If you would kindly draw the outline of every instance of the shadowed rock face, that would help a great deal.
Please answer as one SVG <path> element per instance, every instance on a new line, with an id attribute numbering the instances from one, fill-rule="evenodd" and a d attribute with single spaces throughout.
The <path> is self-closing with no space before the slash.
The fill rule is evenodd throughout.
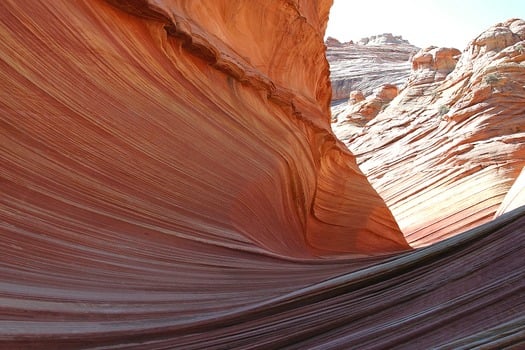
<path id="1" fill-rule="evenodd" d="M 521 264 L 519 228 L 524 226 L 523 211 L 507 213 L 485 226 L 421 250 L 410 250 L 389 210 L 358 169 L 352 155 L 330 132 L 328 68 L 322 40 L 331 1 L 109 1 L 4 2 L 0 4 L 0 71 L 2 75 L 0 133 L 0 348 L 78 348 L 171 349 L 383 347 L 428 347 L 502 343 L 490 335 L 504 332 L 506 345 L 518 341 Z M 481 263 L 462 264 L 473 257 Z"/>
<path id="2" fill-rule="evenodd" d="M 330 2 L 307 5 L 275 3 L 275 8 L 260 4 L 220 2 L 205 6 L 187 2 L 133 3 L 114 1 L 115 7 L 103 2 L 38 4 L 29 29 L 23 29 L 29 20 L 24 4 L 6 6 L 3 42 L 4 71 L 10 75 L 2 89 L 11 96 L 3 101 L 2 147 L 13 152 L 2 154 L 5 183 L 12 197 L 24 197 L 17 215 L 12 214 L 14 202 L 7 201 L 8 222 L 22 221 L 52 204 L 61 210 L 60 221 L 67 222 L 75 216 L 78 228 L 92 225 L 94 230 L 111 227 L 114 218 L 120 223 L 110 230 L 121 230 L 120 225 L 143 228 L 145 219 L 148 229 L 212 240 L 214 244 L 298 257 L 405 250 L 408 246 L 384 203 L 358 169 L 352 155 L 334 138 L 329 125 L 329 92 L 328 71 L 321 34 L 325 26 Z M 260 41 L 261 32 L 245 31 L 264 16 L 271 24 L 265 33 L 271 39 Z M 67 18 L 78 13 L 65 28 L 55 17 Z M 345 181 L 340 175 L 346 173 L 357 181 Z M 27 36 L 24 30 L 37 34 Z"/>
<path id="3" fill-rule="evenodd" d="M 431 48 L 420 51 L 412 61 L 413 71 L 407 85 L 382 113 L 362 127 L 345 120 L 335 127 L 336 132 L 356 155 L 361 168 L 390 207 L 409 241 L 415 246 L 427 244 L 458 233 L 491 220 L 499 206 L 525 164 L 525 78 L 524 25 L 522 20 L 511 20 L 490 28 L 473 41 L 462 54 L 457 49 Z"/>

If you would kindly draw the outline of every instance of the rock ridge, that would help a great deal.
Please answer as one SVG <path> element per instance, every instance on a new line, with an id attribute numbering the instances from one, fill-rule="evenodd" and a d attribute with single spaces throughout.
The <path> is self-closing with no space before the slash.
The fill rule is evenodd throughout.
<path id="1" fill-rule="evenodd" d="M 342 101 L 348 99 L 350 92 L 356 90 L 362 91 L 365 96 L 371 95 L 374 90 L 385 84 L 393 84 L 402 87 L 410 75 L 411 65 L 410 60 L 420 49 L 401 39 L 391 43 L 379 43 L 375 45 L 366 45 L 350 43 L 339 43 L 333 40 L 326 40 L 327 50 L 326 54 L 330 67 L 330 75 L 333 92 L 332 101 Z"/>
<path id="2" fill-rule="evenodd" d="M 463 53 L 456 49 L 432 47 L 420 50 L 412 59 L 412 74 L 399 93 L 376 117 L 367 119 L 364 126 L 351 121 L 356 112 L 349 107 L 340 113 L 334 129 L 357 157 L 360 166 L 392 210 L 409 241 L 416 246 L 429 244 L 491 220 L 525 163 L 524 133 L 525 89 L 524 20 L 513 19 L 489 28 L 472 41 Z"/>

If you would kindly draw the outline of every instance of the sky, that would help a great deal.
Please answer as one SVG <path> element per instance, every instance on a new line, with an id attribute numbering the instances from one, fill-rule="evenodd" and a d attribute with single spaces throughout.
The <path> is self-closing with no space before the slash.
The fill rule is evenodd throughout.
<path id="1" fill-rule="evenodd" d="M 525 20 L 525 0 L 367 0 L 363 1 L 345 0 L 334 0 L 329 19 L 326 36 L 330 36 L 344 42 L 383 33 L 391 33 L 395 35 L 400 35 L 411 43 L 422 48 L 433 45 L 443 47 L 453 47 L 463 50 L 472 39 L 491 26 L 511 18 L 520 18 Z"/>

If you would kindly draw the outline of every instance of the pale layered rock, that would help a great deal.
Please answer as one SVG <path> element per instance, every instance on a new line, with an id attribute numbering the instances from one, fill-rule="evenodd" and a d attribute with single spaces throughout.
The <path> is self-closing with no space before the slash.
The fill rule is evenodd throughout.
<path id="1" fill-rule="evenodd" d="M 454 69 L 459 59 L 461 53 L 458 49 L 452 48 L 447 48 L 429 47 L 418 52 L 412 59 L 412 70 L 413 72 L 409 79 L 409 84 L 413 86 L 420 84 L 426 84 L 444 80 L 449 73 Z"/>
<path id="2" fill-rule="evenodd" d="M 409 241 L 415 246 L 425 245 L 456 234 L 491 220 L 525 163 L 525 71 L 523 45 L 523 20 L 511 20 L 492 27 L 473 40 L 459 58 L 455 49 L 432 48 L 420 51 L 413 59 L 413 72 L 405 88 L 382 112 L 364 126 L 350 121 L 334 123 L 334 129 L 356 155 L 361 168 L 390 207 Z"/>
<path id="3" fill-rule="evenodd" d="M 411 67 L 410 59 L 419 49 L 404 40 L 398 40 L 391 43 L 380 43 L 370 46 L 356 44 L 344 43 L 341 45 L 332 45 L 327 42 L 327 50 L 326 54 L 330 65 L 330 75 L 332 86 L 332 100 L 338 100 L 347 99 L 351 91 L 358 90 L 362 91 L 365 96 L 369 96 L 376 89 L 385 84 L 393 84 L 401 87 L 406 81 L 410 75 Z"/>
<path id="4" fill-rule="evenodd" d="M 494 217 L 499 217 L 505 213 L 509 212 L 525 205 L 525 168 L 523 168 L 519 175 L 506 195 L 503 200 Z"/>
<path id="5" fill-rule="evenodd" d="M 412 59 L 412 69 L 416 71 L 426 69 L 438 71 L 442 71 L 445 75 L 451 72 L 455 67 L 461 53 L 458 49 L 452 48 L 447 48 L 429 47 L 418 52 Z"/>
<path id="6" fill-rule="evenodd" d="M 384 34 L 374 35 L 369 37 L 361 38 L 356 44 L 363 45 L 368 45 L 372 46 L 375 45 L 398 44 L 403 44 L 410 45 L 409 41 L 402 38 L 402 36 L 395 36 L 391 33 L 382 33 Z"/>

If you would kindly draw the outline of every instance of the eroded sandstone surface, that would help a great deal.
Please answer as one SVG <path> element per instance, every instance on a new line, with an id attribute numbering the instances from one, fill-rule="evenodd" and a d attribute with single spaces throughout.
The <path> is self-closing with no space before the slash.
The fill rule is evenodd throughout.
<path id="1" fill-rule="evenodd" d="M 473 40 L 463 53 L 456 49 L 431 47 L 420 51 L 412 59 L 412 73 L 407 84 L 382 112 L 364 124 L 354 122 L 356 111 L 350 106 L 342 112 L 334 129 L 356 155 L 361 168 L 392 210 L 402 230 L 413 245 L 424 245 L 453 235 L 491 220 L 525 164 L 525 79 L 524 21 L 515 19 L 495 25 Z"/>
<path id="2" fill-rule="evenodd" d="M 391 84 L 401 87 L 406 81 L 410 74 L 411 67 L 410 58 L 420 49 L 400 37 L 387 33 L 380 35 L 364 38 L 356 43 L 351 42 L 341 43 L 333 38 L 328 38 L 326 43 L 327 47 L 326 55 L 330 65 L 330 76 L 332 84 L 332 100 L 347 100 L 351 92 L 355 90 L 362 91 L 366 97 L 382 85 Z"/>
<path id="3" fill-rule="evenodd" d="M 309 5 L 289 4 L 273 10 L 265 5 L 231 4 L 226 1 L 207 6 L 175 1 L 146 3 L 112 2 L 38 4 L 33 20 L 24 4 L 6 4 L 2 52 L 6 75 L 3 92 L 11 97 L 3 101 L 2 148 L 16 151 L 2 154 L 3 178 L 7 196 L 26 198 L 20 205 L 37 209 L 54 205 L 64 214 L 54 218 L 66 221 L 72 216 L 78 217 L 77 226 L 104 225 L 104 217 L 117 217 L 133 226 L 146 219 L 153 230 L 167 229 L 180 236 L 198 232 L 222 245 L 243 247 L 291 256 L 318 256 L 327 254 L 396 251 L 408 247 L 388 209 L 355 164 L 354 158 L 330 131 L 328 67 L 320 34 L 325 28 L 330 2 Z M 265 31 L 268 40 L 259 40 L 259 32 L 243 32 L 247 22 L 250 29 L 263 17 L 272 24 Z M 5 219 L 28 223 L 25 212 Z M 67 19 L 73 23 L 63 25 L 56 17 Z M 357 180 L 348 181 L 340 176 L 345 173 Z M 80 207 L 74 203 L 85 201 L 90 204 Z M 337 191 L 339 200 L 331 200 Z"/>
<path id="4" fill-rule="evenodd" d="M 146 0 L 8 1 L 0 3 L 0 72 L 2 76 L 0 111 L 0 349 L 102 349 L 365 348 L 415 348 L 517 345 L 522 339 L 522 228 L 525 224 L 524 210 L 511 211 L 482 226 L 426 248 L 411 250 L 387 206 L 358 168 L 350 151 L 331 133 L 329 108 L 331 93 L 323 36 L 331 0 L 214 1 Z M 438 97 L 447 101 L 454 94 L 443 91 Z M 489 90 L 497 97 L 505 85 Z M 393 96 L 390 88 L 378 96 Z M 427 213 L 425 206 L 414 218 Z"/>

